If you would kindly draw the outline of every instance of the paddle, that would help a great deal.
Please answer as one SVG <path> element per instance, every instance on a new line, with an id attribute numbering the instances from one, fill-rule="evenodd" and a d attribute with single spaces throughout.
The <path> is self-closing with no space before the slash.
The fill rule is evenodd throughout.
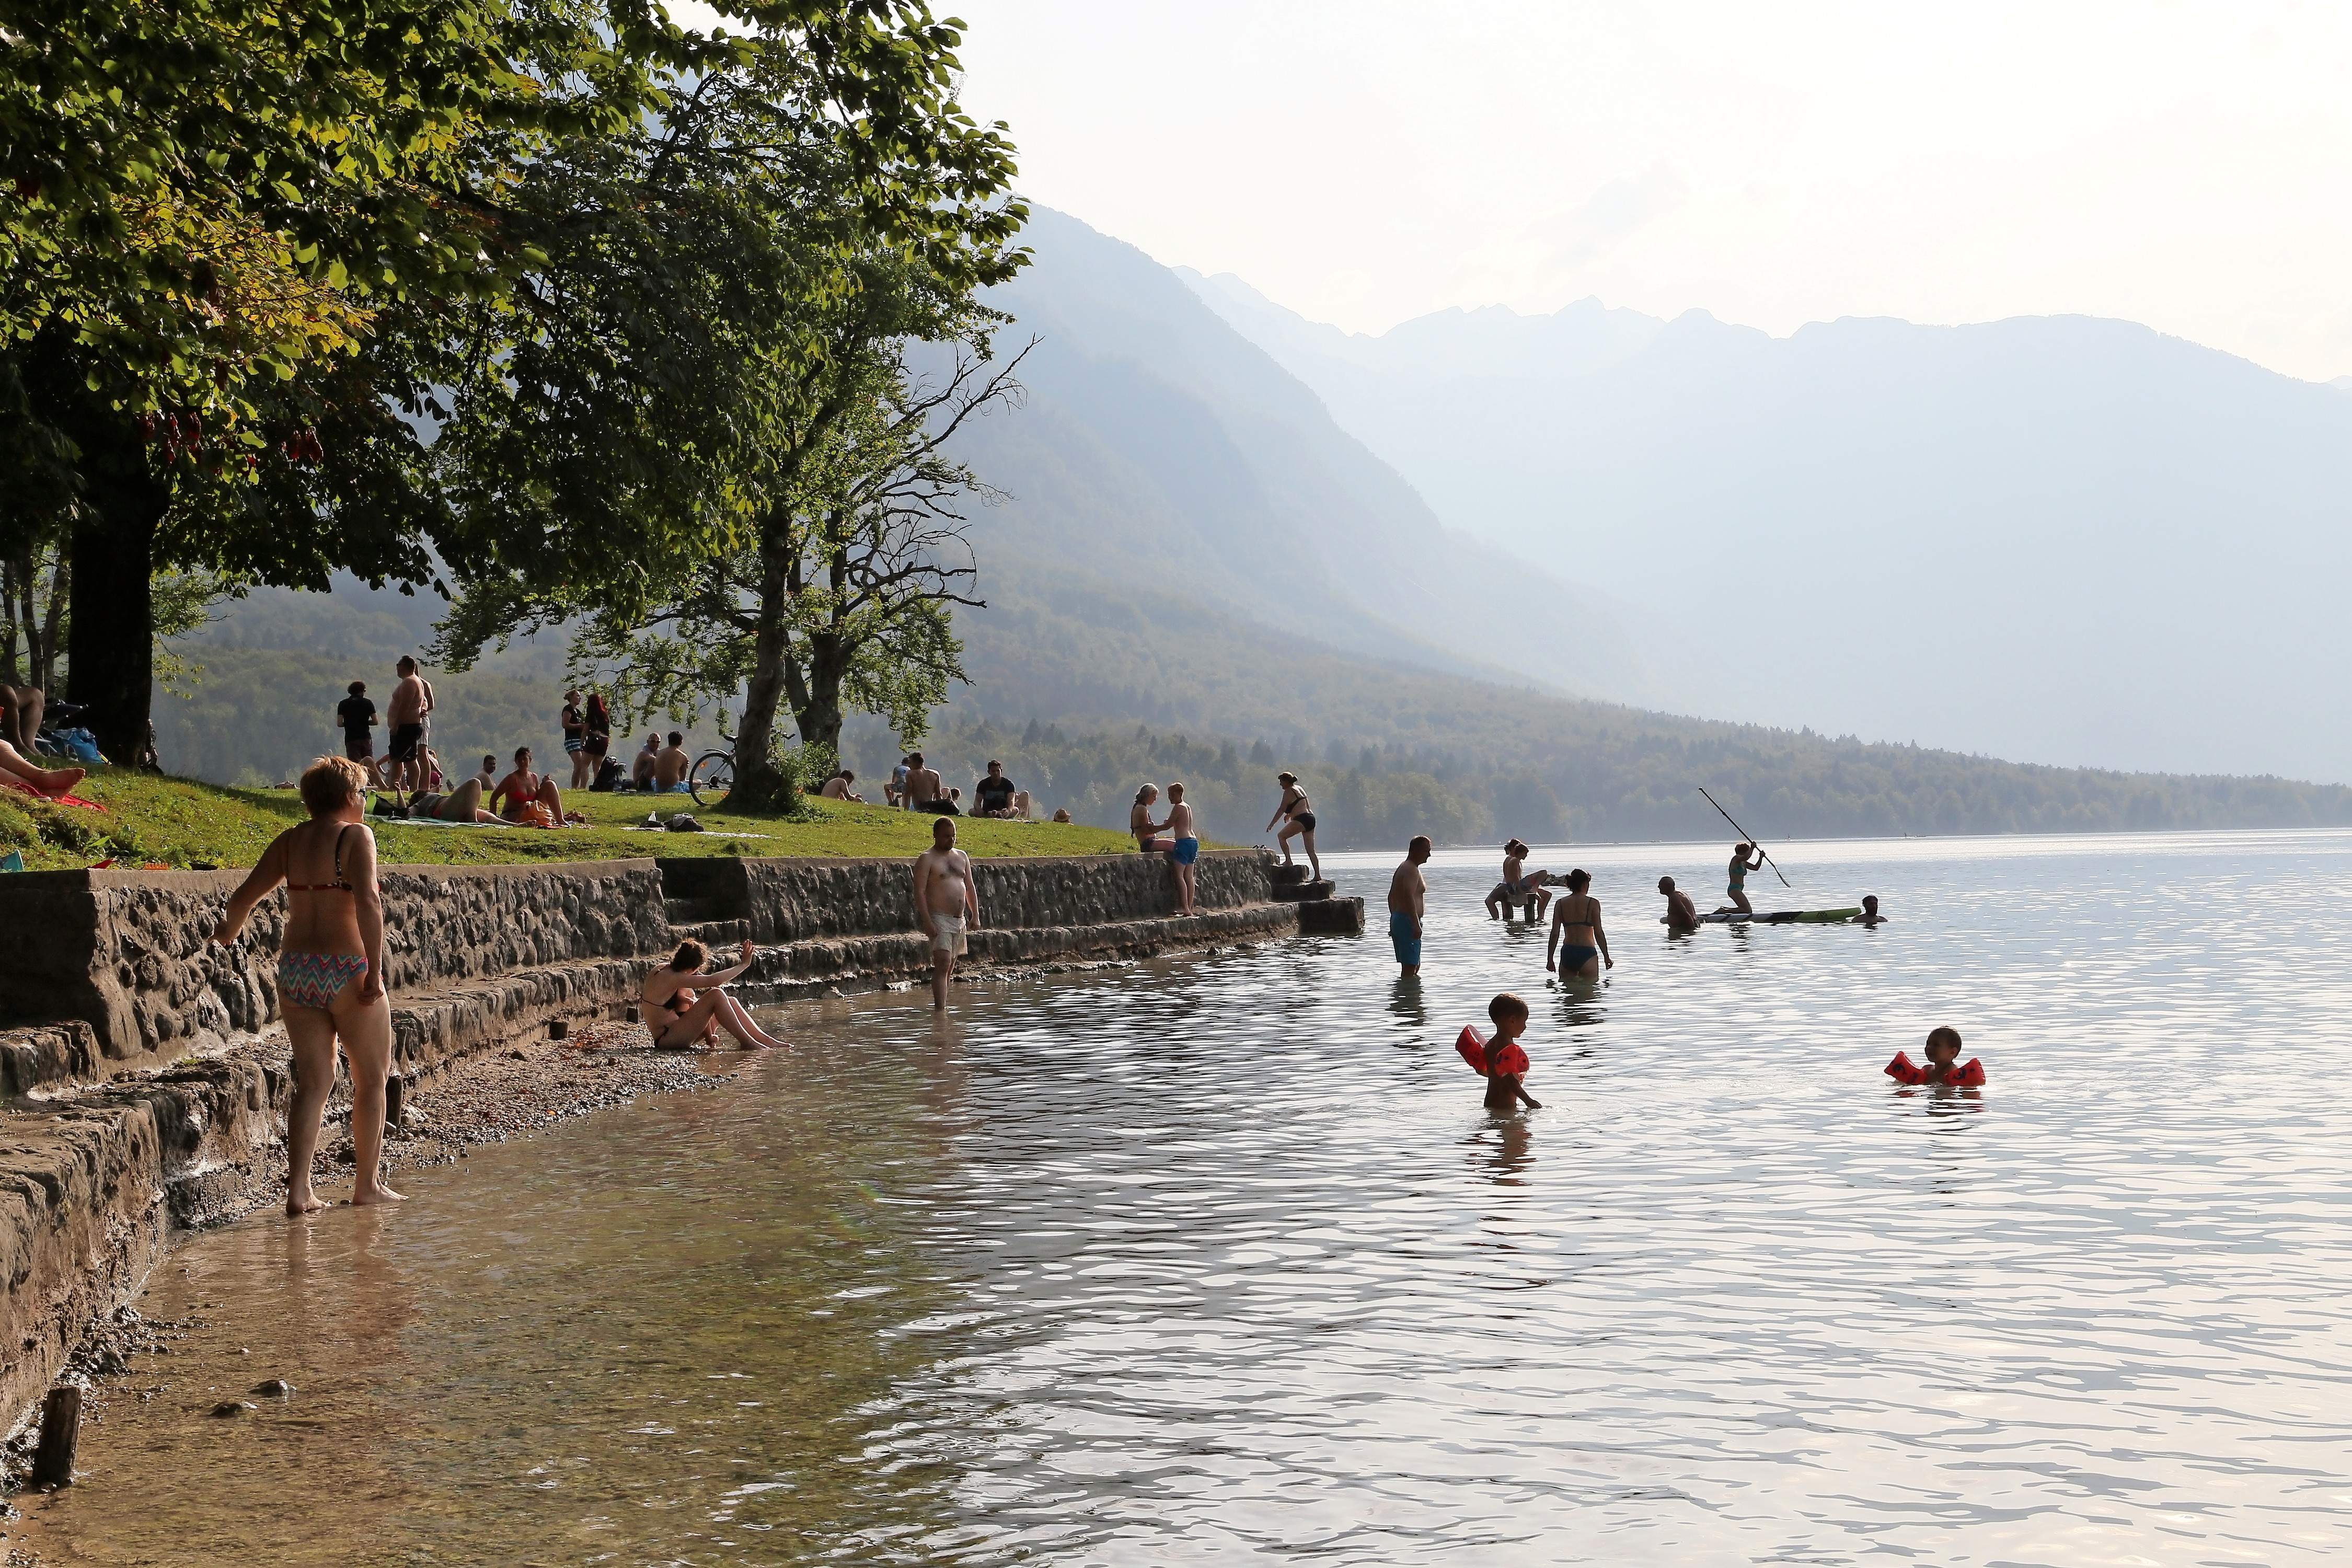
<path id="1" fill-rule="evenodd" d="M 1770 866 L 1785 887 L 1791 886 L 1767 852 L 1763 851 L 1761 845 L 1732 818 L 1702 785 L 1699 792 L 1718 813 L 1740 834 L 1741 837 L 1751 845 L 1764 860 L 1766 864 Z"/>

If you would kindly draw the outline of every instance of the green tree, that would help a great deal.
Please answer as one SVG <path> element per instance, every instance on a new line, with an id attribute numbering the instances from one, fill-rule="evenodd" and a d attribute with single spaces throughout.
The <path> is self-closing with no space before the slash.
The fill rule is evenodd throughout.
<path id="1" fill-rule="evenodd" d="M 867 76 L 844 75 L 839 50 L 766 21 L 732 60 L 682 87 L 667 113 L 625 137 L 563 145 L 529 172 L 517 195 L 547 263 L 530 280 L 530 321 L 503 357 L 479 359 L 458 388 L 442 446 L 465 541 L 452 553 L 465 593 L 441 643 L 445 658 L 462 668 L 488 643 L 520 630 L 594 616 L 588 652 L 628 650 L 646 703 L 754 685 L 739 744 L 738 791 L 746 803 L 789 794 L 771 743 L 797 635 L 803 637 L 801 712 L 851 698 L 912 712 L 954 663 L 953 641 L 939 611 L 970 571 L 944 577 L 904 552 L 907 533 L 872 497 L 835 508 L 837 542 L 809 549 L 812 528 L 877 471 L 873 445 L 913 438 L 894 344 L 950 337 L 983 346 L 990 317 L 971 301 L 1025 259 L 1013 243 L 1026 213 L 1009 195 L 1013 153 L 1000 128 L 974 125 L 950 96 L 957 32 L 912 5 L 854 8 L 894 39 L 887 104 Z M 910 574 L 896 584 L 850 580 L 895 552 Z M 746 593 L 759 605 L 747 647 L 734 637 Z M 941 468 L 932 455 L 897 470 L 921 483 Z M 930 592 L 906 597 L 899 588 L 927 573 Z M 845 563 L 845 582 L 828 605 L 818 599 Z"/>

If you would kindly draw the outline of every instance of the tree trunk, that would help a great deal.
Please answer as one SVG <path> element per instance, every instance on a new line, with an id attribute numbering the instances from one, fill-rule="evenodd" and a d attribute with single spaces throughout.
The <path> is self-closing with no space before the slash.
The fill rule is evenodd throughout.
<path id="1" fill-rule="evenodd" d="M 151 589 L 154 538 L 168 499 L 168 488 L 151 474 L 134 426 L 118 416 L 101 449 L 86 446 L 87 504 L 74 527 L 68 549 L 71 602 L 67 640 L 68 698 L 89 709 L 85 721 L 109 762 L 131 765 L 143 756 L 149 742 L 153 676 L 153 647 Z"/>
<path id="2" fill-rule="evenodd" d="M 812 637 L 808 660 L 807 696 L 798 713 L 799 729 L 803 746 L 821 747 L 837 757 L 844 717 L 841 694 L 848 666 L 848 656 L 840 635 L 821 633 Z"/>
<path id="3" fill-rule="evenodd" d="M 744 710 L 737 731 L 735 781 L 728 801 L 731 809 L 761 813 L 787 813 L 797 804 L 795 783 L 775 762 L 775 742 L 789 649 L 784 617 L 791 588 L 782 559 L 782 541 L 773 536 L 786 528 L 785 521 L 772 516 L 762 524 L 762 562 L 751 672 L 746 688 Z"/>

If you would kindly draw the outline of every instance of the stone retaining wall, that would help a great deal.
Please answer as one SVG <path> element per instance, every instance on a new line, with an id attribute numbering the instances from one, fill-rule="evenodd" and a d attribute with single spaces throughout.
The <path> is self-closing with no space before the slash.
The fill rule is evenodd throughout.
<path id="1" fill-rule="evenodd" d="M 287 905 L 281 893 L 262 901 L 236 944 L 223 949 L 208 938 L 244 872 L 133 872 L 110 869 L 15 874 L 0 879 L 0 1092 L 21 1093 L 44 1084 L 155 1066 L 255 1036 L 276 1019 L 275 964 Z M 571 961 L 653 956 L 669 945 L 659 871 L 650 858 L 534 867 L 383 868 L 387 984 L 397 996 L 468 979 Z"/>

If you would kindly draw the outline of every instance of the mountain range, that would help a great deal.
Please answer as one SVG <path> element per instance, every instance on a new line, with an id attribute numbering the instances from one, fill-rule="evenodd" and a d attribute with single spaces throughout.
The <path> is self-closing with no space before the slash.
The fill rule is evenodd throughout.
<path id="1" fill-rule="evenodd" d="M 1776 338 L 1695 311 L 1668 321 L 1588 300 L 1545 317 L 1496 309 L 1437 312 L 1370 337 L 1306 321 L 1232 277 L 1183 276 L 1202 300 L 1320 396 L 1335 421 L 1409 480 L 1446 526 L 1533 560 L 1612 602 L 1641 630 L 1653 700 L 1678 709 L 2058 763 L 2352 779 L 2352 731 L 2339 719 L 2352 668 L 2352 625 L 2334 601 L 2352 567 L 2352 396 L 2126 322 L 2081 317 L 2023 318 L 1956 328 L 1848 318 Z"/>

